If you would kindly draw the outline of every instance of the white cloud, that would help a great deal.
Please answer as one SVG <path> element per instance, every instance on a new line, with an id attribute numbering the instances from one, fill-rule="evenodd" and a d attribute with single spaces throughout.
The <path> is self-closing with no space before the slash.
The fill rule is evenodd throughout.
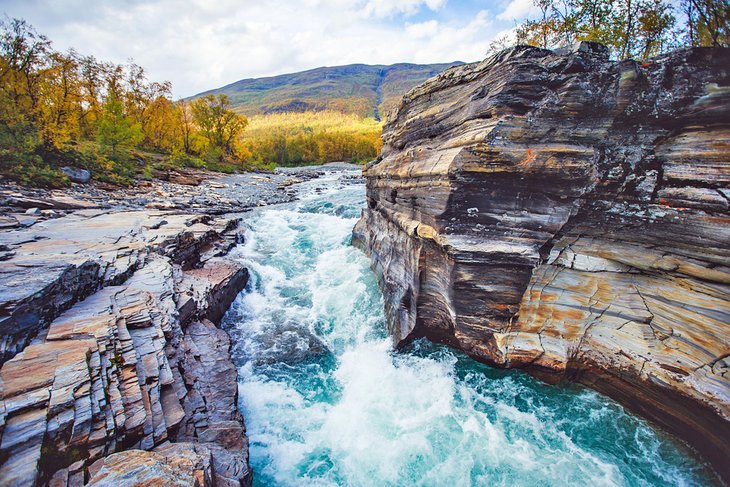
<path id="1" fill-rule="evenodd" d="M 425 41 L 421 39 L 413 45 L 415 50 L 414 62 L 424 63 L 435 62 L 427 60 L 436 56 L 439 60 L 456 59 L 467 62 L 479 60 L 483 58 L 494 35 L 495 30 L 487 10 L 481 10 L 467 23 L 450 24 L 439 26 L 438 30 Z"/>
<path id="2" fill-rule="evenodd" d="M 533 0 L 512 0 L 501 13 L 497 14 L 497 19 L 507 21 L 521 21 L 538 13 L 539 13 L 539 9 L 534 4 Z"/>
<path id="3" fill-rule="evenodd" d="M 366 16 L 370 16 L 378 18 L 383 18 L 392 16 L 396 14 L 402 14 L 409 16 L 413 15 L 419 12 L 424 5 L 429 9 L 433 11 L 438 10 L 446 4 L 446 0 L 368 0 L 363 7 L 361 11 Z"/>
<path id="4" fill-rule="evenodd" d="M 270 0 L 220 0 L 213 2 L 202 0 L 117 0 L 113 2 L 86 2 L 82 0 L 3 0 L 2 8 L 9 16 L 23 17 L 54 41 L 55 47 L 61 51 L 74 46 L 80 53 L 94 55 L 99 59 L 123 63 L 130 58 L 146 68 L 151 79 L 173 81 L 174 96 L 187 96 L 245 78 L 289 73 L 317 67 L 356 63 L 387 64 L 399 62 L 422 62 L 475 61 L 482 58 L 495 33 L 508 28 L 510 23 L 499 23 L 487 10 L 468 12 L 456 17 L 449 9 L 456 0 L 447 5 L 445 0 Z M 367 9 L 369 18 L 362 17 Z"/>
<path id="5" fill-rule="evenodd" d="M 412 24 L 407 23 L 405 28 L 408 36 L 412 38 L 418 39 L 435 35 L 438 31 L 439 27 L 439 22 L 435 20 L 431 20 L 425 22 Z"/>

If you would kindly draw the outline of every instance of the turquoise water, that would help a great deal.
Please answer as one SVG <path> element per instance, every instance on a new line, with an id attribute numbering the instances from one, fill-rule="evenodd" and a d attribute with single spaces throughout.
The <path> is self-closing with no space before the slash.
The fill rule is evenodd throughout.
<path id="1" fill-rule="evenodd" d="M 407 350 L 395 353 L 385 330 L 382 299 L 367 257 L 349 245 L 351 230 L 364 204 L 364 185 L 342 178 L 353 173 L 335 173 L 302 185 L 300 202 L 257 210 L 246 217 L 247 242 L 235 250 L 253 274 L 247 289 L 236 300 L 224 321 L 234 341 L 234 357 L 239 367 L 240 406 L 247 424 L 256 485 L 359 486 L 502 486 L 610 486 L 713 485 L 705 467 L 686 449 L 605 397 L 579 386 L 548 386 L 518 371 L 503 371 L 489 368 L 445 347 L 418 340 Z"/>

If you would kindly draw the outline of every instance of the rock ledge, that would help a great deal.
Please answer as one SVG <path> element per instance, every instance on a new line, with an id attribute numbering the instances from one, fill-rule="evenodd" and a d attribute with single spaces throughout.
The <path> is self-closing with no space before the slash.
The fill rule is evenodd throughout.
<path id="1" fill-rule="evenodd" d="M 226 255 L 239 240 L 237 219 L 153 211 L 106 212 L 99 210 L 83 210 L 35 225 L 29 229 L 0 233 L 0 243 L 7 255 L 0 263 L 0 328 L 4 362 L 0 371 L 0 477 L 4 486 L 53 485 L 154 485 L 240 486 L 252 483 L 243 419 L 237 411 L 237 374 L 229 353 L 230 343 L 227 333 L 215 326 L 248 279 L 248 271 Z"/>

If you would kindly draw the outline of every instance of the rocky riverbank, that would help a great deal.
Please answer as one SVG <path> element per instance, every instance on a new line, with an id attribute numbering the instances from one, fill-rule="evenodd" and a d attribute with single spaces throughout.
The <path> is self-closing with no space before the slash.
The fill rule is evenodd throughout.
<path id="1" fill-rule="evenodd" d="M 455 346 L 488 363 L 503 367 L 521 367 L 550 380 L 576 379 L 604 392 L 691 442 L 729 480 L 730 434 L 730 346 L 727 339 L 730 328 L 730 53 L 727 49 L 695 49 L 678 51 L 646 62 L 610 61 L 605 47 L 584 42 L 568 50 L 552 51 L 518 46 L 475 64 L 450 69 L 407 94 L 395 117 L 384 128 L 382 157 L 366 168 L 368 206 L 355 230 L 355 241 L 369 252 L 385 296 L 389 327 L 399 343 L 424 335 Z"/>
<path id="2" fill-rule="evenodd" d="M 293 184 L 324 174 L 320 168 L 282 171 L 276 174 L 244 174 L 200 181 L 197 187 L 157 180 L 130 190 L 109 190 L 99 186 L 78 185 L 65 192 L 40 191 L 4 185 L 0 198 L 6 228 L 0 231 L 0 350 L 0 475 L 3 485 L 156 485 L 249 486 L 252 478 L 243 419 L 237 409 L 237 372 L 230 358 L 228 333 L 216 327 L 233 299 L 245 287 L 249 272 L 227 253 L 244 238 L 237 224 L 245 208 L 294 199 Z"/>
<path id="3" fill-rule="evenodd" d="M 248 208 L 291 201 L 296 197 L 293 185 L 323 175 L 323 168 L 281 168 L 273 173 L 250 173 L 227 175 L 202 171 L 174 172 L 168 175 L 165 180 L 138 180 L 133 187 L 126 188 L 99 183 L 73 184 L 69 188 L 53 190 L 23 187 L 10 181 L 0 181 L 0 229 L 28 227 L 40 221 L 56 218 L 80 209 L 96 209 L 117 211 L 132 210 L 173 210 L 191 213 L 220 214 L 239 212 Z"/>

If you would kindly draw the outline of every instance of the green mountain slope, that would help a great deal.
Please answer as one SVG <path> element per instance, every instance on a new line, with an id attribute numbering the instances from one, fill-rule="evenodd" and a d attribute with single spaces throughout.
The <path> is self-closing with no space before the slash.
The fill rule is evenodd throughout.
<path id="1" fill-rule="evenodd" d="M 402 96 L 410 89 L 449 67 L 463 63 L 455 63 L 422 65 L 402 63 L 391 65 L 373 65 L 357 64 L 334 67 L 322 67 L 302 72 L 263 78 L 241 80 L 223 87 L 202 93 L 194 97 L 209 94 L 227 94 L 236 110 L 247 115 L 276 112 L 332 109 L 346 113 L 355 113 L 362 116 L 372 116 L 378 119 L 399 103 Z"/>

